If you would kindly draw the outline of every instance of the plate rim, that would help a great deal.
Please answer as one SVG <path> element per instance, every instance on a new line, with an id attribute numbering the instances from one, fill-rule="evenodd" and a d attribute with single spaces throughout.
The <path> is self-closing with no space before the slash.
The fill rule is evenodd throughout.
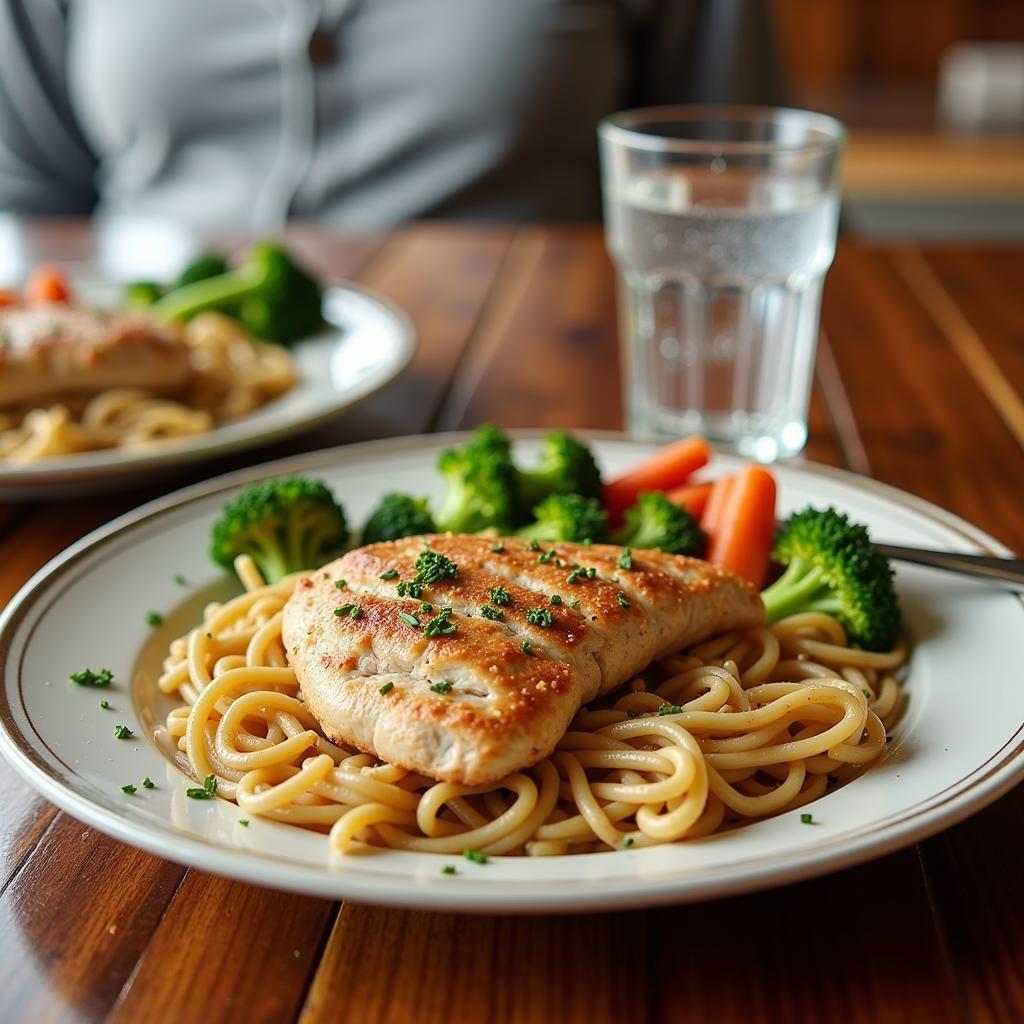
<path id="1" fill-rule="evenodd" d="M 25 466 L 0 466 L 0 499 L 21 500 L 37 491 L 42 494 L 64 486 L 78 487 L 93 481 L 103 481 L 157 472 L 185 465 L 196 464 L 285 439 L 318 426 L 356 407 L 397 379 L 409 366 L 418 348 L 418 332 L 410 315 L 397 303 L 362 283 L 332 277 L 324 291 L 325 300 L 331 292 L 354 293 L 376 305 L 393 323 L 398 349 L 395 359 L 380 379 L 370 379 L 370 384 L 339 405 L 335 404 L 312 416 L 307 415 L 272 426 L 260 426 L 257 419 L 255 429 L 233 438 L 217 441 L 198 451 L 186 444 L 125 455 L 114 463 L 98 465 L 52 465 L 45 460 Z M 201 437 L 209 438 L 218 432 L 216 427 Z M 262 407 L 249 415 L 259 416 Z"/>
<path id="2" fill-rule="evenodd" d="M 328 898 L 349 899 L 399 907 L 477 913 L 571 913 L 644 907 L 718 898 L 810 878 L 858 864 L 902 848 L 953 825 L 997 799 L 1024 777 L 1024 726 L 950 788 L 953 794 L 932 793 L 913 807 L 866 826 L 853 836 L 847 833 L 800 854 L 795 864 L 785 865 L 786 856 L 774 853 L 757 863 L 742 860 L 690 890 L 679 892 L 680 874 L 635 881 L 632 889 L 609 893 L 600 889 L 608 880 L 580 880 L 580 885 L 551 894 L 523 890 L 523 884 L 504 879 L 502 886 L 467 878 L 451 888 L 430 887 L 414 876 L 354 875 L 290 861 L 260 851 L 223 847 L 211 841 L 152 826 L 140 831 L 130 817 L 118 817 L 61 782 L 29 745 L 18 742 L 21 733 L 6 702 L 6 687 L 0 709 L 0 751 L 22 778 L 60 808 L 113 838 L 172 861 L 259 885 Z M 147 503 L 90 532 L 46 563 L 22 586 L 0 615 L 0 658 L 6 665 L 15 628 L 47 589 L 42 585 L 117 533 L 192 502 L 269 475 L 313 469 L 387 451 L 406 452 L 460 442 L 469 431 L 381 439 L 293 455 L 193 484 Z M 946 509 L 885 483 L 844 470 L 799 459 L 782 462 L 785 467 L 853 485 L 938 522 L 987 552 L 1006 555 L 1010 551 L 991 535 Z M 651 439 L 623 432 L 576 430 L 577 435 L 600 442 L 651 443 Z M 549 431 L 541 428 L 507 431 L 516 440 L 535 440 Z"/>

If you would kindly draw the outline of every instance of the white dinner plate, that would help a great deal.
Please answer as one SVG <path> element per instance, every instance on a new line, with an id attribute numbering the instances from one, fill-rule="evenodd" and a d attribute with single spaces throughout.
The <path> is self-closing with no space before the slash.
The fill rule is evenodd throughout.
<path id="1" fill-rule="evenodd" d="M 205 601 L 226 591 L 226 575 L 207 558 L 209 529 L 226 499 L 248 481 L 285 472 L 311 473 L 328 481 L 356 523 L 391 488 L 437 496 L 441 485 L 433 468 L 438 450 L 453 441 L 452 436 L 384 441 L 298 456 L 198 485 L 132 512 L 80 541 L 40 571 L 13 600 L 0 623 L 0 648 L 4 664 L 0 747 L 19 772 L 53 802 L 103 832 L 164 857 L 254 883 L 328 897 L 442 910 L 524 912 L 585 911 L 697 900 L 795 881 L 879 856 L 959 821 L 1008 790 L 1024 774 L 1024 692 L 1019 671 L 1023 603 L 1005 592 L 923 568 L 898 566 L 897 581 L 913 646 L 907 689 L 909 706 L 883 759 L 859 778 L 814 802 L 811 827 L 792 812 L 705 839 L 641 849 L 547 858 L 494 858 L 483 866 L 459 860 L 458 875 L 441 874 L 451 856 L 388 850 L 332 856 L 325 836 L 264 819 L 240 826 L 240 812 L 232 802 L 188 800 L 185 789 L 196 784 L 172 764 L 152 737 L 168 706 L 154 682 L 167 641 L 196 623 Z M 965 551 L 1006 552 L 992 538 L 947 512 L 894 489 L 835 470 L 791 463 L 777 467 L 782 511 L 831 503 L 868 524 L 878 540 Z M 605 471 L 621 471 L 652 450 L 650 445 L 606 434 L 592 436 Z M 117 682 L 108 690 L 85 689 L 69 682 L 68 674 L 85 666 L 111 668 Z M 539 434 L 518 434 L 517 450 L 528 458 L 537 451 Z M 127 797 L 120 788 L 149 776 L 158 786 Z M 734 468 L 738 460 L 718 454 L 711 469 L 717 474 Z M 124 723 L 136 732 L 134 741 L 115 740 L 112 726 Z M 144 621 L 148 609 L 167 616 L 155 631 Z"/>
<path id="2" fill-rule="evenodd" d="M 141 480 L 176 467 L 276 441 L 315 426 L 351 408 L 390 382 L 406 367 L 415 350 L 415 331 L 407 315 L 390 301 L 347 281 L 325 289 L 323 311 L 328 326 L 320 333 L 301 340 L 291 347 L 298 377 L 297 386 L 253 412 L 217 426 L 208 432 L 166 442 L 145 451 L 114 449 L 85 452 L 50 458 L 24 466 L 0 464 L 0 500 L 37 500 L 137 486 Z M 106 309 L 118 305 L 123 286 L 88 264 L 70 264 L 73 291 L 85 303 Z"/>

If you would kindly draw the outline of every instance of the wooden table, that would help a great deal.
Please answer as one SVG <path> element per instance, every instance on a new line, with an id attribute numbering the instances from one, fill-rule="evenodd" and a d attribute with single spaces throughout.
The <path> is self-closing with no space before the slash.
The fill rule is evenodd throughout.
<path id="1" fill-rule="evenodd" d="M 1015 791 L 976 817 L 918 846 L 840 874 L 762 894 L 647 912 L 559 918 L 476 918 L 386 910 L 267 891 L 165 862 L 105 837 L 57 811 L 0 763 L 0 1020 L 357 1022 L 604 1021 L 1024 1021 L 1024 873 L 1020 869 L 1024 790 Z M 869 474 L 943 504 L 1020 550 L 1024 548 L 1024 250 L 876 248 L 845 241 L 828 280 L 808 458 Z M 621 426 L 612 275 L 597 228 L 414 226 L 384 237 L 345 240 L 302 227 L 291 232 L 293 245 L 325 271 L 353 277 L 403 304 L 417 323 L 421 347 L 400 383 L 327 429 L 249 459 L 370 437 L 472 426 L 488 419 L 506 424 L 609 428 Z M 161 489 L 77 501 L 5 509 L 0 547 L 0 599 L 6 600 L 40 565 L 82 534 Z M 86 224 L 46 221 L 0 231 L 0 261 L 94 257 L 99 245 Z"/>

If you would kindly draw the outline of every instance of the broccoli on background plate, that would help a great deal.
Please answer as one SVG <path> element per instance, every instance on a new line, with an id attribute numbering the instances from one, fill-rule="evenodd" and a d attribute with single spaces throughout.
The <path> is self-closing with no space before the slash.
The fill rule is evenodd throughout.
<path id="1" fill-rule="evenodd" d="M 534 508 L 535 521 L 517 531 L 519 536 L 549 542 L 603 542 L 607 536 L 607 514 L 602 508 L 598 499 L 593 497 L 584 497 L 578 494 L 551 494 Z"/>
<path id="2" fill-rule="evenodd" d="M 429 510 L 427 499 L 413 497 L 405 494 L 392 492 L 385 495 L 378 504 L 364 525 L 362 533 L 362 543 L 366 544 L 400 539 L 404 537 L 437 532 L 437 526 Z"/>
<path id="3" fill-rule="evenodd" d="M 317 567 L 343 548 L 349 537 L 344 510 L 323 482 L 297 476 L 272 479 L 248 485 L 225 506 L 212 531 L 211 558 L 229 570 L 237 556 L 250 554 L 267 583 L 274 583 L 292 573 Z"/>
<path id="4" fill-rule="evenodd" d="M 662 492 L 648 491 L 639 493 L 635 506 L 625 511 L 625 524 L 611 536 L 613 543 L 639 549 L 659 549 L 667 553 L 700 557 L 704 555 L 707 539 L 696 519 L 684 506 L 673 504 Z"/>

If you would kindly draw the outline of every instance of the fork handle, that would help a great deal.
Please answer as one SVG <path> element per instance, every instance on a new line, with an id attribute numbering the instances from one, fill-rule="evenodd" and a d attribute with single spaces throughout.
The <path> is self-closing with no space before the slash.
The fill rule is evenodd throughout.
<path id="1" fill-rule="evenodd" d="M 999 557 L 929 550 L 882 544 L 874 546 L 889 558 L 940 569 L 989 581 L 1012 591 L 1024 592 L 1024 559 Z"/>

